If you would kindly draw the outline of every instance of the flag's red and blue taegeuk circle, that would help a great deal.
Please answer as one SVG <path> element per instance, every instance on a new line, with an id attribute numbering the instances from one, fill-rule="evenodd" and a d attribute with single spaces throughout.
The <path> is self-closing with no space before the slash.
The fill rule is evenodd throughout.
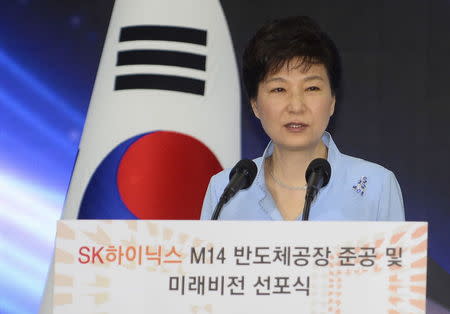
<path id="1" fill-rule="evenodd" d="M 222 170 L 219 161 L 207 146 L 191 136 L 176 132 L 168 131 L 156 131 L 134 137 L 120 144 L 106 156 L 94 173 L 87 187 L 81 204 L 78 219 L 199 219 L 203 199 L 210 177 L 214 174 Z"/>

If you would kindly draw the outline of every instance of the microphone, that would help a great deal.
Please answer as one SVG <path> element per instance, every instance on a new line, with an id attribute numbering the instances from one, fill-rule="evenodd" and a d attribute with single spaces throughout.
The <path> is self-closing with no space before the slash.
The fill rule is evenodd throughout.
<path id="1" fill-rule="evenodd" d="M 318 192 L 321 188 L 326 186 L 330 180 L 331 174 L 331 167 L 329 163 L 326 159 L 321 158 L 317 158 L 312 161 L 309 165 L 306 171 L 305 176 L 307 183 L 307 188 L 305 198 L 305 202 L 303 212 L 303 220 L 305 221 L 309 220 L 310 207 Z"/>
<path id="2" fill-rule="evenodd" d="M 229 176 L 229 182 L 221 196 L 219 202 L 216 207 L 211 220 L 217 220 L 220 214 L 222 208 L 239 190 L 244 189 L 250 187 L 254 180 L 256 176 L 257 172 L 257 167 L 255 163 L 251 160 L 247 159 L 243 159 L 238 162 L 232 169 Z"/>

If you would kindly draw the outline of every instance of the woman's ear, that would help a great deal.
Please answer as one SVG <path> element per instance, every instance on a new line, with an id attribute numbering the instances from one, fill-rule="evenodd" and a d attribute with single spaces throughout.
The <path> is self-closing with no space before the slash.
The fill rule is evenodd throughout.
<path id="1" fill-rule="evenodd" d="M 336 97 L 334 94 L 332 97 L 332 103 L 330 109 L 330 118 L 334 113 L 335 109 Z"/>
<path id="2" fill-rule="evenodd" d="M 255 98 L 254 98 L 250 100 L 251 106 L 254 114 L 259 120 L 259 113 L 256 100 Z"/>

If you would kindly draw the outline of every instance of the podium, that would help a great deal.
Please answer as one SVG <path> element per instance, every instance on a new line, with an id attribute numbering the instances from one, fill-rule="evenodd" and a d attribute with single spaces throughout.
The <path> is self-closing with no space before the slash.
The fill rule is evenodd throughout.
<path id="1" fill-rule="evenodd" d="M 54 269 L 54 313 L 167 313 L 171 314 L 292 313 L 425 313 L 427 240 L 427 222 L 328 222 L 212 221 L 122 220 L 62 220 L 58 222 Z"/>

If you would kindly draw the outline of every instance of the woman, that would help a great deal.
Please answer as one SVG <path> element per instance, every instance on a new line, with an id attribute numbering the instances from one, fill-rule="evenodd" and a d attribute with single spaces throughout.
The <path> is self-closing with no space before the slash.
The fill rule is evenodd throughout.
<path id="1" fill-rule="evenodd" d="M 306 187 L 305 170 L 314 158 L 324 158 L 328 160 L 333 171 L 328 185 L 321 189 L 311 207 L 309 220 L 404 220 L 404 210 L 401 192 L 397 181 L 392 172 L 376 164 L 340 153 L 329 133 L 325 131 L 335 108 L 336 94 L 339 87 L 341 68 L 339 55 L 333 42 L 312 19 L 305 17 L 292 17 L 271 22 L 263 26 L 249 42 L 243 57 L 243 78 L 254 114 L 261 122 L 263 128 L 271 140 L 262 156 L 254 160 L 258 168 L 258 173 L 251 187 L 241 191 L 223 207 L 220 219 L 241 220 L 298 220 L 302 218 Z M 221 194 L 228 183 L 230 168 L 212 177 L 205 197 L 201 219 L 210 219 Z"/>

